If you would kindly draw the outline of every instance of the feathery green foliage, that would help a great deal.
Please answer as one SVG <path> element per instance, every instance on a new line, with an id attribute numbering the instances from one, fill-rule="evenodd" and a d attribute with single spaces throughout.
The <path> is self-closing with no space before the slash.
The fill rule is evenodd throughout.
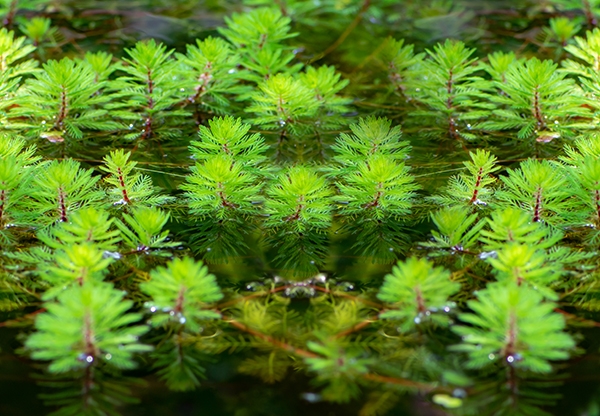
<path id="1" fill-rule="evenodd" d="M 580 374 L 573 355 L 576 340 L 591 357 L 600 306 L 598 255 L 600 216 L 600 144 L 598 132 L 600 31 L 594 29 L 598 1 L 555 0 L 504 9 L 506 2 L 474 7 L 467 0 L 412 2 L 249 0 L 234 7 L 238 13 L 222 18 L 233 3 L 141 0 L 146 12 L 138 20 L 136 7 L 86 10 L 93 2 L 0 1 L 7 29 L 0 30 L 0 293 L 1 333 L 23 329 L 24 355 L 45 363 L 44 400 L 60 415 L 115 415 L 137 411 L 125 406 L 149 390 L 130 387 L 134 376 L 173 391 L 196 391 L 204 378 L 219 387 L 219 376 L 237 384 L 239 373 L 274 385 L 271 390 L 252 382 L 247 396 L 228 395 L 226 410 L 252 414 L 267 401 L 282 412 L 296 404 L 294 396 L 279 394 L 290 379 L 305 392 L 309 382 L 317 391 L 302 394 L 300 400 L 335 402 L 342 413 L 358 409 L 360 415 L 396 414 L 426 406 L 449 414 L 542 415 L 553 411 L 565 372 Z M 574 398 L 565 388 L 567 400 L 559 408 L 593 407 L 594 398 Z M 15 344 L 8 334 L 0 352 L 3 363 Z M 206 396 L 188 395 L 202 413 Z M 591 31 L 581 35 L 582 15 Z"/>
<path id="2" fill-rule="evenodd" d="M 365 119 L 360 119 L 358 123 L 352 124 L 349 127 L 353 134 L 341 133 L 332 148 L 335 153 L 333 159 L 340 164 L 340 170 L 334 171 L 341 176 L 348 172 L 353 171 L 370 155 L 380 154 L 388 156 L 399 162 L 403 161 L 407 158 L 410 148 L 407 141 L 400 141 L 402 133 L 399 126 L 391 127 L 391 121 L 384 118 L 369 117 Z"/>
<path id="3" fill-rule="evenodd" d="M 373 262 L 381 262 L 388 263 L 395 260 L 395 251 L 400 251 L 404 249 L 402 217 L 410 214 L 416 190 L 419 188 L 404 162 L 398 162 L 395 156 L 374 154 L 368 156 L 360 162 L 348 164 L 352 168 L 351 172 L 343 177 L 337 184 L 340 194 L 335 196 L 335 200 L 340 206 L 338 212 L 345 220 L 345 229 L 350 233 L 356 235 L 357 243 L 351 248 L 362 255 L 371 257 Z"/>
<path id="4" fill-rule="evenodd" d="M 32 179 L 28 202 L 27 220 L 48 225 L 58 221 L 63 222 L 68 221 L 70 212 L 86 206 L 92 206 L 98 204 L 104 196 L 103 192 L 97 188 L 96 184 L 100 178 L 92 175 L 92 169 L 85 170 L 81 168 L 79 163 L 71 159 L 60 161 L 55 160 L 41 164 L 37 167 Z"/>
<path id="5" fill-rule="evenodd" d="M 229 44 L 221 38 L 209 37 L 203 40 L 197 40 L 195 45 L 187 45 L 186 54 L 176 53 L 176 57 L 181 66 L 181 84 L 183 89 L 182 94 L 185 98 L 187 103 L 194 108 L 198 117 L 212 113 L 223 114 L 230 105 L 229 96 L 236 91 L 236 86 L 238 79 L 235 68 L 239 61 L 239 56 L 235 54 Z"/>
<path id="6" fill-rule="evenodd" d="M 25 58 L 36 49 L 34 46 L 26 45 L 26 37 L 15 37 L 15 33 L 4 28 L 0 28 L 0 54 L 2 58 L 0 61 L 0 96 L 0 111 L 2 123 L 6 125 L 6 114 L 7 108 L 14 104 L 14 98 L 19 86 L 22 77 L 35 73 L 38 65 L 37 61 Z"/>
<path id="7" fill-rule="evenodd" d="M 12 108 L 9 114 L 11 120 L 8 126 L 12 129 L 26 129 L 29 137 L 45 139 L 53 143 L 62 142 L 66 139 L 81 140 L 84 135 L 84 131 L 95 130 L 115 130 L 120 126 L 113 121 L 106 119 L 107 109 L 93 107 L 100 106 L 108 101 L 108 97 L 98 93 L 104 86 L 104 82 L 96 82 L 94 73 L 89 65 L 66 58 L 59 61 L 51 60 L 43 65 L 43 71 L 34 73 L 35 79 L 27 80 L 25 87 L 19 95 L 19 106 Z M 16 121 L 23 118 L 27 121 Z"/>
<path id="8" fill-rule="evenodd" d="M 191 142 L 190 150 L 195 159 L 201 161 L 206 161 L 217 155 L 232 157 L 235 163 L 244 165 L 244 167 L 251 168 L 262 163 L 265 159 L 264 154 L 268 148 L 263 139 L 258 133 L 248 134 L 252 125 L 243 123 L 241 119 L 235 119 L 230 116 L 213 118 L 208 122 L 208 126 L 200 126 L 198 134 L 199 140 Z"/>
<path id="9" fill-rule="evenodd" d="M 133 252 L 150 254 L 164 256 L 170 256 L 169 252 L 163 250 L 165 249 L 178 246 L 180 243 L 169 240 L 169 230 L 162 230 L 169 220 L 170 214 L 163 211 L 157 208 L 139 207 L 133 210 L 131 214 L 122 214 L 123 221 L 117 220 L 115 223 L 116 227 L 120 230 L 123 243 Z"/>
<path id="10" fill-rule="evenodd" d="M 478 221 L 477 214 L 471 214 L 463 208 L 459 206 L 440 209 L 441 210 L 431 215 L 431 219 L 439 231 L 432 230 L 433 241 L 420 244 L 427 247 L 443 248 L 449 250 L 452 254 L 456 253 L 467 252 L 477 244 L 479 238 L 479 234 L 485 223 L 482 221 Z"/>
<path id="11" fill-rule="evenodd" d="M 24 140 L 4 134 L 0 136 L 0 242 L 7 243 L 9 238 L 3 229 L 14 221 L 18 222 L 20 213 L 19 206 L 19 201 L 27 195 L 28 185 L 31 179 L 32 165 L 40 159 L 35 156 L 35 147 L 26 148 Z"/>
<path id="12" fill-rule="evenodd" d="M 481 234 L 480 241 L 484 243 L 486 250 L 497 250 L 503 247 L 507 244 L 517 243 L 546 249 L 553 246 L 561 240 L 563 235 L 539 222 L 532 222 L 529 213 L 513 207 L 509 207 L 504 209 L 500 209 L 493 212 L 490 217 L 486 219 L 489 229 L 482 229 Z"/>
<path id="13" fill-rule="evenodd" d="M 544 221 L 551 225 L 555 225 L 571 221 L 576 214 L 573 210 L 575 202 L 569 199 L 569 193 L 567 189 L 568 181 L 562 173 L 561 165 L 545 160 L 528 159 L 520 164 L 520 169 L 508 169 L 508 176 L 501 177 L 504 186 L 496 194 L 500 204 L 506 206 L 513 206 L 528 212 L 533 222 Z"/>
<path id="14" fill-rule="evenodd" d="M 35 326 L 39 330 L 27 339 L 26 347 L 30 349 L 34 359 L 50 361 L 49 371 L 59 373 L 76 370 L 82 371 L 87 367 L 103 363 L 119 369 L 127 369 L 136 367 L 133 354 L 148 351 L 151 347 L 138 343 L 137 338 L 148 330 L 146 326 L 130 326 L 140 320 L 141 314 L 126 312 L 132 307 L 132 302 L 123 300 L 123 293 L 117 291 L 107 284 L 93 284 L 87 282 L 80 286 L 73 286 L 58 296 L 57 301 L 45 303 L 47 311 L 37 317 Z"/>
<path id="15" fill-rule="evenodd" d="M 114 206 L 133 207 L 143 206 L 150 207 L 165 204 L 174 198 L 157 194 L 157 188 L 153 186 L 151 178 L 149 176 L 141 174 L 135 170 L 137 163 L 129 160 L 131 156 L 131 152 L 126 152 L 122 149 L 118 149 L 110 152 L 110 154 L 104 157 L 105 165 L 100 167 L 100 169 L 110 174 L 104 180 L 111 187 L 108 192 L 110 200 Z"/>
<path id="16" fill-rule="evenodd" d="M 151 281 L 141 284 L 141 290 L 152 298 L 148 303 L 150 310 L 154 314 L 152 320 L 153 325 L 159 326 L 164 325 L 170 321 L 174 321 L 184 326 L 188 331 L 195 332 L 199 330 L 199 324 L 205 319 L 217 319 L 221 316 L 217 312 L 205 309 L 207 305 L 220 300 L 223 296 L 216 282 L 214 275 L 208 273 L 208 268 L 201 263 L 194 261 L 190 258 L 186 257 L 182 259 L 176 259 L 168 263 L 166 267 L 159 267 L 153 270 L 150 275 Z"/>
<path id="17" fill-rule="evenodd" d="M 419 66 L 425 57 L 425 53 L 414 53 L 414 45 L 404 44 L 404 39 L 397 40 L 390 37 L 386 39 L 386 47 L 382 53 L 382 58 L 388 69 L 388 75 L 396 93 L 404 94 L 409 85 L 413 82 L 417 75 Z"/>
<path id="18" fill-rule="evenodd" d="M 505 82 L 494 81 L 495 93 L 489 98 L 501 108 L 494 111 L 494 119 L 483 122 L 481 128 L 491 130 L 516 130 L 517 143 L 529 145 L 535 142 L 540 143 L 547 143 L 562 138 L 572 138 L 576 131 L 590 128 L 590 124 L 579 120 L 591 117 L 590 111 L 584 106 L 587 102 L 580 88 L 577 87 L 574 80 L 566 77 L 564 73 L 557 71 L 557 65 L 549 60 L 542 61 L 536 58 L 532 58 L 523 63 L 516 61 L 509 66 L 504 74 Z"/>
<path id="19" fill-rule="evenodd" d="M 288 277 L 296 279 L 305 278 L 316 274 L 323 263 L 326 246 L 326 233 L 331 224 L 332 218 L 332 207 L 330 201 L 333 194 L 332 190 L 325 178 L 317 173 L 314 168 L 307 166 L 294 166 L 280 172 L 278 176 L 266 189 L 265 212 L 269 215 L 264 224 L 269 233 L 268 239 L 273 243 L 277 241 L 277 253 L 274 259 L 275 264 Z"/>
<path id="20" fill-rule="evenodd" d="M 450 311 L 449 298 L 459 290 L 459 284 L 451 281 L 449 272 L 440 267 L 434 267 L 432 263 L 424 259 L 419 259 L 412 257 L 403 262 L 399 262 L 392 268 L 392 274 L 387 274 L 378 294 L 378 298 L 393 306 L 379 315 L 383 319 L 392 319 L 400 321 L 400 331 L 406 331 L 423 322 L 430 321 L 440 325 L 448 325 L 448 320 L 444 315 L 436 312 L 446 312 Z"/>
<path id="21" fill-rule="evenodd" d="M 563 332 L 565 325 L 563 317 L 553 311 L 555 305 L 543 301 L 542 295 L 530 288 L 510 283 L 502 285 L 497 284 L 491 285 L 485 290 L 477 293 L 477 300 L 469 301 L 468 304 L 473 313 L 461 313 L 458 318 L 471 326 L 457 326 L 452 329 L 463 337 L 463 343 L 453 347 L 453 350 L 466 352 L 469 356 L 468 367 L 477 369 L 488 366 L 500 360 L 504 361 L 505 365 L 512 366 L 518 370 L 540 373 L 548 373 L 552 369 L 550 361 L 568 358 L 570 350 L 574 347 L 574 342 L 570 335 Z"/>
<path id="22" fill-rule="evenodd" d="M 450 178 L 447 189 L 445 189 L 443 194 L 431 197 L 430 199 L 438 204 L 442 205 L 465 206 L 463 205 L 488 206 L 493 199 L 493 190 L 490 185 L 494 184 L 495 178 L 491 175 L 500 169 L 495 163 L 497 158 L 484 150 L 478 149 L 474 152 L 469 153 L 471 161 L 463 162 L 468 173 L 462 173 Z"/>
<path id="23" fill-rule="evenodd" d="M 178 81 L 178 77 L 174 75 L 178 62 L 171 58 L 174 50 L 167 50 L 166 46 L 153 40 L 138 42 L 134 48 L 126 49 L 128 58 L 124 58 L 124 64 L 118 69 L 126 74 L 118 78 L 111 84 L 112 96 L 112 102 L 109 107 L 113 116 L 121 120 L 131 132 L 124 135 L 124 139 L 156 140 L 177 138 L 180 133 L 179 127 L 182 119 L 190 114 L 186 111 L 176 107 L 183 97 Z"/>
<path id="24" fill-rule="evenodd" d="M 442 44 L 438 44 L 431 50 L 426 50 L 429 57 L 418 64 L 417 70 L 423 75 L 414 79 L 410 89 L 405 93 L 425 108 L 410 112 L 412 117 L 423 117 L 428 119 L 427 128 L 420 132 L 427 137 L 439 139 L 443 138 L 451 140 L 476 139 L 475 135 L 470 131 L 477 121 L 485 115 L 490 107 L 489 103 L 482 101 L 486 96 L 477 86 L 479 78 L 474 75 L 480 69 L 474 64 L 477 58 L 471 58 L 476 50 L 467 48 L 465 43 L 448 40 Z"/>

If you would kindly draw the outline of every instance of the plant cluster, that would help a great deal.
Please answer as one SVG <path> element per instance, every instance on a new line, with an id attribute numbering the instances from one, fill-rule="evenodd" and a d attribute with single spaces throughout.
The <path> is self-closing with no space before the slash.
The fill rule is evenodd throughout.
<path id="1" fill-rule="evenodd" d="M 598 127 L 600 29 L 576 37 L 584 24 L 562 16 L 551 19 L 545 34 L 555 60 L 498 51 L 482 59 L 468 42 L 446 39 L 426 48 L 389 36 L 357 66 L 350 59 L 335 67 L 328 59 L 365 17 L 390 21 L 384 0 L 372 6 L 325 1 L 322 10 L 303 2 L 289 0 L 270 8 L 270 2 L 254 1 L 252 7 L 226 17 L 222 28 L 178 51 L 154 39 L 137 42 L 114 55 L 102 50 L 68 57 L 44 47 L 59 36 L 47 18 L 20 25 L 21 37 L 7 29 L 0 30 L 0 303 L 2 326 L 21 326 L 24 357 L 44 363 L 48 402 L 59 415 L 112 415 L 131 402 L 131 375 L 155 375 L 173 392 L 199 389 L 210 362 L 235 353 L 238 372 L 270 383 L 283 382 L 292 370 L 306 373 L 316 390 L 315 398 L 344 405 L 364 399 L 361 415 L 383 414 L 401 402 L 404 393 L 427 393 L 432 403 L 452 414 L 543 415 L 557 397 L 541 380 L 558 384 L 570 359 L 581 353 L 580 327 L 597 327 L 600 226 L 600 134 Z M 306 60 L 298 30 L 311 25 L 311 18 L 337 10 L 342 17 L 357 16 L 329 49 Z M 452 2 L 435 2 L 424 13 L 453 12 Z M 19 9 L 13 1 L 5 11 L 7 26 L 12 26 Z M 376 88 L 366 93 L 356 85 L 370 77 Z M 584 10 L 589 25 L 596 10 L 591 4 Z M 575 8 L 567 1 L 555 1 L 557 10 Z"/>

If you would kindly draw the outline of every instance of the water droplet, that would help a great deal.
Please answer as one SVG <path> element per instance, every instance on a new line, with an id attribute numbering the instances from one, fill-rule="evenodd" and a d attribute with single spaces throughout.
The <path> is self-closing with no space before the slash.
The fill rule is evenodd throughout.
<path id="1" fill-rule="evenodd" d="M 394 251 L 393 247 L 389 247 L 389 251 L 391 252 Z"/>
<path id="2" fill-rule="evenodd" d="M 205 250 L 209 252 L 213 249 L 209 247 Z"/>
<path id="3" fill-rule="evenodd" d="M 491 251 L 489 252 L 484 252 L 480 253 L 479 258 L 484 260 L 488 258 L 497 258 L 497 255 L 496 251 Z"/>
<path id="4" fill-rule="evenodd" d="M 283 120 L 279 120 L 278 123 L 280 126 L 285 126 L 286 124 L 287 123 Z"/>
<path id="5" fill-rule="evenodd" d="M 458 389 L 454 389 L 452 393 L 453 397 L 461 398 L 465 398 L 467 396 L 467 392 L 464 389 L 460 388 L 456 388 Z"/>
<path id="6" fill-rule="evenodd" d="M 506 361 L 509 363 L 513 363 L 515 360 L 514 356 L 512 355 L 510 355 L 506 357 Z"/>
<path id="7" fill-rule="evenodd" d="M 103 253 L 103 259 L 110 258 L 117 260 L 121 259 L 121 254 L 117 252 L 105 251 Z"/>
<path id="8" fill-rule="evenodd" d="M 443 309 L 444 312 L 449 313 L 451 309 L 449 308 L 451 307 L 445 306 Z"/>
<path id="9" fill-rule="evenodd" d="M 230 74 L 232 74 L 236 72 L 236 70 L 235 69 L 231 69 L 227 72 Z"/>
<path id="10" fill-rule="evenodd" d="M 472 129 L 472 125 L 471 124 L 467 124 L 467 129 L 470 130 Z"/>
<path id="11" fill-rule="evenodd" d="M 314 278 L 315 281 L 323 283 L 326 281 L 326 275 L 322 273 L 318 273 Z"/>
<path id="12" fill-rule="evenodd" d="M 311 265 L 314 265 L 315 263 L 314 259 L 313 261 L 312 259 L 310 262 Z"/>
<path id="13" fill-rule="evenodd" d="M 430 311 L 426 311 L 425 314 L 426 316 L 430 316 L 431 314 L 431 312 Z"/>
<path id="14" fill-rule="evenodd" d="M 302 393 L 301 396 L 303 399 L 310 403 L 313 403 L 320 402 L 322 399 L 320 395 L 315 393 L 305 392 L 307 393 Z"/>
<path id="15" fill-rule="evenodd" d="M 419 324 L 421 323 L 421 318 L 418 316 L 414 318 L 414 323 L 418 325 Z"/>
<path id="16" fill-rule="evenodd" d="M 488 357 L 490 360 L 494 360 L 495 358 L 495 354 L 491 353 L 488 355 Z"/>
<path id="17" fill-rule="evenodd" d="M 477 199 L 472 203 L 475 205 L 487 206 L 488 204 L 486 202 L 479 200 L 481 199 Z"/>
<path id="18" fill-rule="evenodd" d="M 47 124 L 46 123 L 46 121 L 44 120 L 40 123 L 43 125 Z"/>
<path id="19" fill-rule="evenodd" d="M 154 313 L 155 311 L 156 313 L 157 309 L 155 306 L 151 306 L 153 307 L 150 307 L 150 312 Z"/>
<path id="20" fill-rule="evenodd" d="M 180 91 L 183 92 L 186 90 L 184 88 L 180 88 Z"/>
<path id="21" fill-rule="evenodd" d="M 182 316 L 179 320 L 180 324 L 185 324 L 186 322 L 186 318 Z"/>
<path id="22" fill-rule="evenodd" d="M 130 129 L 128 130 L 132 130 L 134 126 L 133 124 L 129 124 L 128 128 Z"/>
<path id="23" fill-rule="evenodd" d="M 87 355 L 85 359 L 86 362 L 91 363 L 94 361 L 94 357 L 90 355 Z"/>
<path id="24" fill-rule="evenodd" d="M 175 314 L 175 312 L 174 311 L 170 311 L 169 314 L 170 316 L 174 316 Z"/>
<path id="25" fill-rule="evenodd" d="M 111 360 L 112 359 L 112 355 L 109 353 L 105 355 L 105 359 L 107 360 Z"/>

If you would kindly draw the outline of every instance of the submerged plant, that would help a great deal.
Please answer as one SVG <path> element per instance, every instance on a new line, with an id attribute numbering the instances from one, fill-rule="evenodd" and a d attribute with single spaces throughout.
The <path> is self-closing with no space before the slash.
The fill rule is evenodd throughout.
<path id="1" fill-rule="evenodd" d="M 326 233 L 331 224 L 332 218 L 332 207 L 330 202 L 333 192 L 326 180 L 311 167 L 307 166 L 295 166 L 282 171 L 266 190 L 265 211 L 269 216 L 265 222 L 270 244 L 277 247 L 277 253 L 274 259 L 275 265 L 288 277 L 299 280 L 316 274 L 323 263 L 326 250 Z"/>
<path id="2" fill-rule="evenodd" d="M 587 129 L 591 127 L 588 123 L 580 121 L 591 116 L 589 109 L 584 106 L 587 102 L 582 92 L 575 84 L 574 80 L 566 77 L 564 73 L 557 71 L 558 65 L 549 60 L 542 61 L 536 58 L 532 58 L 524 62 L 514 62 L 509 66 L 504 74 L 505 82 L 493 81 L 497 92 L 490 98 L 501 107 L 494 111 L 495 119 L 483 122 L 480 127 L 491 130 L 516 130 L 516 137 L 519 143 L 529 144 L 534 140 L 538 143 L 549 143 L 556 139 L 567 138 L 572 138 L 578 130 Z"/>
<path id="3" fill-rule="evenodd" d="M 451 281 L 449 272 L 439 267 L 435 267 L 428 261 L 424 259 L 417 259 L 413 257 L 408 259 L 404 262 L 399 262 L 393 269 L 391 274 L 387 275 L 377 297 L 392 306 L 381 314 L 380 319 L 391 319 L 400 321 L 400 330 L 405 331 L 421 323 L 429 320 L 438 324 L 448 325 L 447 318 L 442 314 L 449 311 L 449 297 L 459 291 L 459 284 Z"/>
<path id="4" fill-rule="evenodd" d="M 472 10 L 464 0 L 429 2 L 270 1 L 248 0 L 219 25 L 223 3 L 208 2 L 192 11 L 181 2 L 153 0 L 144 19 L 130 20 L 137 12 L 85 10 L 92 2 L 28 2 L 0 1 L 29 40 L 0 29 L 0 302 L 3 363 L 21 339 L 26 347 L 15 351 L 36 361 L 46 402 L 60 415 L 114 415 L 131 412 L 135 398 L 197 390 L 204 380 L 219 388 L 222 378 L 250 386 L 242 395 L 227 395 L 226 411 L 253 414 L 267 402 L 284 413 L 298 403 L 295 395 L 283 394 L 290 379 L 308 402 L 328 401 L 366 416 L 425 411 L 456 415 L 540 415 L 558 412 L 559 386 L 578 377 L 577 353 L 593 356 L 595 313 L 599 310 L 600 148 L 597 107 L 600 31 L 577 37 L 581 13 L 594 12 L 595 2 L 570 2 L 552 1 L 526 8 Z M 200 412 L 222 400 L 187 394 Z M 576 399 L 591 415 L 596 398 L 581 396 Z M 131 387 L 141 379 L 151 379 L 156 388 Z M 199 38 L 188 45 L 180 43 L 187 35 Z M 14 365 L 29 365 L 25 357 Z"/>
<path id="5" fill-rule="evenodd" d="M 442 44 L 438 44 L 431 50 L 427 50 L 428 58 L 419 63 L 418 71 L 427 75 L 413 79 L 411 88 L 407 94 L 425 108 L 411 112 L 412 117 L 424 117 L 430 120 L 427 130 L 420 132 L 430 138 L 444 138 L 454 141 L 471 140 L 477 137 L 469 130 L 487 113 L 486 109 L 490 109 L 490 104 L 484 101 L 485 95 L 478 87 L 479 78 L 474 75 L 480 69 L 474 64 L 477 59 L 472 57 L 475 49 L 468 49 L 464 43 L 447 40 Z"/>
<path id="6" fill-rule="evenodd" d="M 108 97 L 98 93 L 104 86 L 104 82 L 96 82 L 96 77 L 90 65 L 65 58 L 59 61 L 52 60 L 43 65 L 43 71 L 34 73 L 36 79 L 29 79 L 25 87 L 19 95 L 19 105 L 11 110 L 9 115 L 11 119 L 9 126 L 13 129 L 26 129 L 30 137 L 45 139 L 53 143 L 62 142 L 66 139 L 82 140 L 85 131 L 94 130 L 116 130 L 120 125 L 104 117 L 107 113 L 106 109 L 96 107 L 108 102 Z M 25 117 L 26 122 L 15 121 Z"/>
<path id="7" fill-rule="evenodd" d="M 117 206 L 130 207 L 144 206 L 149 207 L 163 204 L 172 200 L 172 198 L 167 196 L 158 195 L 157 188 L 153 186 L 151 178 L 147 176 L 135 171 L 137 163 L 129 160 L 131 156 L 131 152 L 126 153 L 123 149 L 113 151 L 104 158 L 105 165 L 99 168 L 110 174 L 105 179 L 106 183 L 111 186 L 109 193 L 109 197 L 113 205 Z"/>
<path id="8" fill-rule="evenodd" d="M 570 350 L 574 347 L 574 342 L 570 335 L 563 332 L 565 325 L 564 318 L 553 310 L 555 305 L 543 301 L 542 295 L 530 288 L 511 283 L 492 285 L 477 294 L 477 300 L 469 301 L 469 307 L 474 312 L 461 314 L 459 318 L 470 326 L 456 326 L 453 330 L 463 337 L 463 343 L 453 347 L 453 350 L 467 352 L 469 359 L 466 366 L 476 369 L 489 366 L 498 361 L 519 371 L 530 371 L 538 373 L 549 373 L 552 369 L 550 361 L 568 358 Z"/>
<path id="9" fill-rule="evenodd" d="M 31 189 L 29 193 L 27 219 L 42 224 L 49 225 L 55 222 L 68 222 L 70 212 L 86 206 L 98 205 L 104 196 L 103 192 L 95 186 L 100 177 L 92 175 L 92 169 L 85 170 L 81 168 L 79 163 L 71 159 L 60 161 L 55 160 L 41 164 L 37 167 L 31 183 Z"/>
<path id="10" fill-rule="evenodd" d="M 145 42 L 139 42 L 132 48 L 126 50 L 128 57 L 124 59 L 124 64 L 120 68 L 125 74 L 113 82 L 110 88 L 114 91 L 110 107 L 112 115 L 123 121 L 131 132 L 124 135 L 124 139 L 159 140 L 166 138 L 176 138 L 179 134 L 178 125 L 182 118 L 190 114 L 183 109 L 176 107 L 181 100 L 182 96 L 178 82 L 178 76 L 174 76 L 177 66 L 177 62 L 171 58 L 174 50 L 167 50 L 166 46 L 153 40 Z"/>

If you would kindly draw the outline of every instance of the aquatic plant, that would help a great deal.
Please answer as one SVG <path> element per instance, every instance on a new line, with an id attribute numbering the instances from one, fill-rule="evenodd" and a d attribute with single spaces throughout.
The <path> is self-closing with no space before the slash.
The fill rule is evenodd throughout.
<path id="1" fill-rule="evenodd" d="M 582 26 L 595 24 L 596 2 L 552 1 L 504 23 L 503 30 L 533 26 L 535 51 L 516 34 L 493 44 L 480 28 L 496 28 L 484 11 L 473 12 L 460 2 L 320 1 L 320 5 L 290 0 L 271 2 L 246 1 L 215 30 L 194 29 L 199 38 L 173 43 L 174 32 L 145 40 L 129 38 L 118 11 L 111 17 L 81 14 L 86 3 L 0 2 L 9 29 L 0 29 L 0 335 L 10 326 L 21 332 L 0 353 L 21 341 L 21 361 L 34 364 L 47 402 L 57 415 L 127 414 L 134 397 L 148 392 L 135 381 L 146 378 L 173 392 L 196 390 L 216 381 L 215 367 L 234 384 L 240 375 L 273 384 L 293 381 L 307 391 L 302 400 L 334 403 L 344 412 L 365 415 L 401 414 L 406 397 L 417 397 L 449 414 L 542 415 L 557 411 L 553 405 L 579 354 L 592 354 L 600 296 L 597 288 L 600 217 L 600 146 L 597 107 L 600 30 L 580 34 Z M 252 383 L 249 403 L 269 395 L 260 383 Z M 94 44 L 92 29 L 106 25 L 111 35 Z M 253 405 L 238 401 L 239 413 L 253 414 Z M 478 26 L 463 27 L 477 15 Z M 72 36 L 76 29 L 92 38 Z"/>

